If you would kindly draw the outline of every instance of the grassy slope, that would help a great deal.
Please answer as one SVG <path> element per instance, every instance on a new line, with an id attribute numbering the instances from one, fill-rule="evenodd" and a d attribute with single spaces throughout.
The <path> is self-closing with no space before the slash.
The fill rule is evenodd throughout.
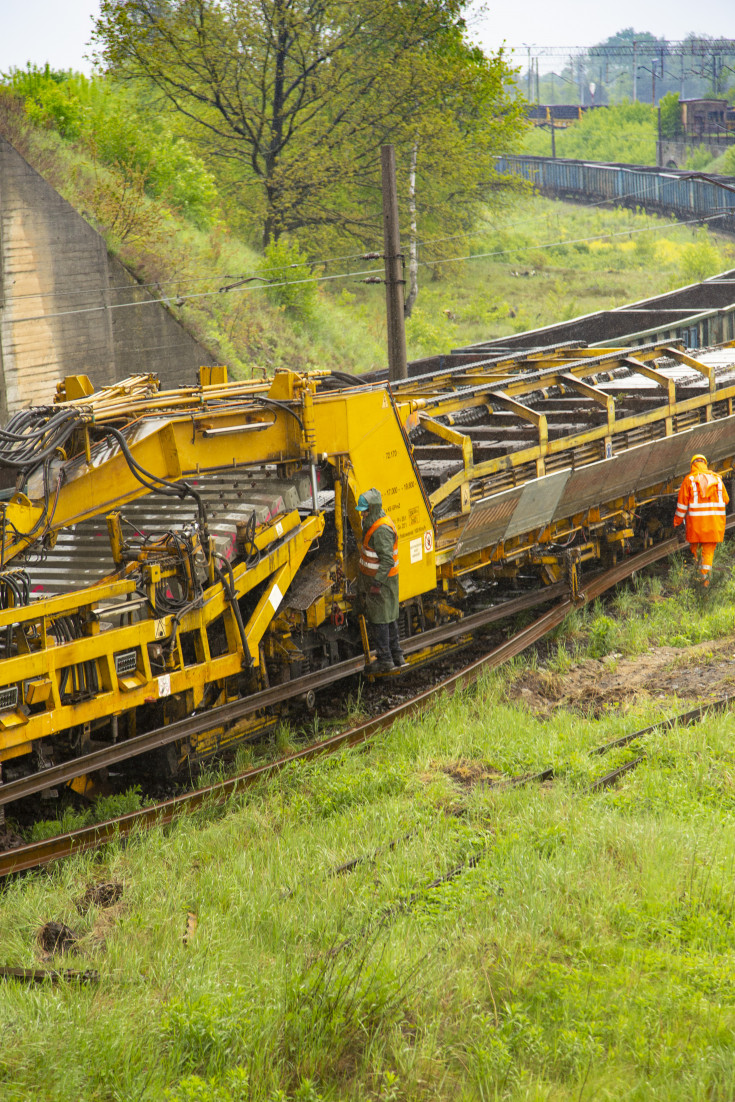
<path id="1" fill-rule="evenodd" d="M 269 298 L 259 281 L 221 295 L 218 288 L 256 270 L 261 258 L 220 223 L 204 233 L 160 202 L 152 203 L 132 185 L 123 190 L 115 173 L 91 162 L 88 156 L 53 133 L 34 130 L 26 120 L 12 117 L 2 123 L 19 149 L 55 186 L 105 234 L 109 245 L 157 293 L 165 294 L 174 313 L 239 376 L 272 372 L 277 367 L 363 370 L 385 366 L 385 310 L 383 289 L 354 276 L 321 283 L 309 315 L 301 318 Z M 510 204 L 472 237 L 457 240 L 454 256 L 476 258 L 463 263 L 430 265 L 435 254 L 430 243 L 421 247 L 420 296 L 407 333 L 409 358 L 542 325 L 654 294 L 732 265 L 733 244 L 722 239 L 693 273 L 689 255 L 701 245 L 694 227 L 676 228 L 668 221 L 629 211 L 579 207 L 527 195 Z M 315 265 L 316 274 L 330 276 L 377 266 L 354 258 L 341 264 Z"/>
<path id="2" fill-rule="evenodd" d="M 78 956 L 64 959 L 68 966 L 100 969 L 99 987 L 5 985 L 0 1010 L 0 1092 L 6 1099 L 99 1100 L 392 1099 L 730 1099 L 735 1091 L 735 936 L 732 929 L 735 859 L 731 716 L 646 740 L 647 762 L 607 792 L 588 794 L 590 780 L 641 751 L 631 746 L 599 760 L 586 751 L 684 705 L 679 699 L 639 700 L 630 708 L 606 708 L 600 717 L 561 710 L 539 719 L 511 699 L 511 687 L 529 666 L 522 662 L 381 737 L 371 748 L 291 770 L 259 790 L 179 826 L 11 883 L 0 898 L 0 932 L 4 963 L 32 966 L 40 961 L 35 932 L 45 920 L 65 921 L 81 937 Z M 703 597 L 688 568 L 676 564 L 667 583 L 641 580 L 610 608 L 579 613 L 561 630 L 549 669 L 558 673 L 579 661 L 585 649 L 637 653 L 662 642 L 678 647 L 735 631 L 733 553 L 722 549 L 717 561 L 718 588 Z M 554 784 L 499 790 L 470 781 L 537 771 L 551 762 L 558 766 Z M 77 909 L 87 886 L 112 879 L 124 884 L 123 898 L 111 910 Z M 369 858 L 344 876 L 330 876 L 330 869 L 358 855 Z M 456 868 L 459 874 L 435 887 L 431 883 Z"/>

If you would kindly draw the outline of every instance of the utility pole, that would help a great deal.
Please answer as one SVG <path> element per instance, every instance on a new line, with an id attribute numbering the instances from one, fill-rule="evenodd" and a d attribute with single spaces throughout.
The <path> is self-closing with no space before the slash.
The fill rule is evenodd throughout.
<path id="1" fill-rule="evenodd" d="M 657 150 L 657 156 L 656 163 L 657 167 L 662 167 L 663 163 L 662 131 L 661 120 L 661 107 L 659 103 L 657 110 L 657 115 L 658 137 L 656 148 Z"/>
<path id="2" fill-rule="evenodd" d="M 396 381 L 408 378 L 405 332 L 404 305 L 404 281 L 400 243 L 394 145 L 381 146 L 382 198 L 384 237 L 384 254 L 388 343 L 389 381 Z"/>
<path id="3" fill-rule="evenodd" d="M 637 74 L 638 70 L 637 61 L 637 41 L 633 39 L 633 103 L 637 102 Z"/>

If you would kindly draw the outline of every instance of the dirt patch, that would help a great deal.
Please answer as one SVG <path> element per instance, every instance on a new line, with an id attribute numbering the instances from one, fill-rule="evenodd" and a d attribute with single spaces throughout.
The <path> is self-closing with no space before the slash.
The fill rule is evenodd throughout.
<path id="1" fill-rule="evenodd" d="M 77 903 L 77 907 L 80 913 L 84 913 L 92 906 L 102 909 L 110 907 L 117 903 L 123 894 L 123 885 L 117 882 L 110 882 L 90 886 L 82 897 Z"/>
<path id="2" fill-rule="evenodd" d="M 492 784 L 502 777 L 502 773 L 485 762 L 466 759 L 460 759 L 454 762 L 436 763 L 435 768 L 444 773 L 457 783 L 466 788 L 471 788 L 478 784 Z"/>
<path id="3" fill-rule="evenodd" d="M 38 942 L 43 953 L 47 956 L 51 956 L 57 953 L 64 953 L 74 949 L 78 941 L 77 937 L 69 927 L 62 923 L 51 921 L 43 925 L 38 932 Z"/>
<path id="4" fill-rule="evenodd" d="M 614 707 L 625 709 L 641 699 L 658 700 L 672 697 L 702 701 L 718 698 L 732 692 L 735 685 L 735 639 L 731 638 L 684 648 L 663 647 L 629 658 L 613 655 L 600 660 L 586 659 L 564 674 L 548 669 L 528 671 L 519 675 L 506 691 L 510 699 L 518 700 L 537 715 L 548 716 L 559 708 L 578 710 L 597 716 Z"/>
<path id="5" fill-rule="evenodd" d="M 26 844 L 22 836 L 11 830 L 4 830 L 0 835 L 0 852 L 6 852 L 20 847 Z"/>

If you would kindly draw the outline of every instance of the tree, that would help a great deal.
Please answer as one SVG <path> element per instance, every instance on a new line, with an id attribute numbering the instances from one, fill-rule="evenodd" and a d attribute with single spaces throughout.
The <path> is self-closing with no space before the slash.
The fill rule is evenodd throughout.
<path id="1" fill-rule="evenodd" d="M 521 100 L 515 94 L 503 52 L 489 58 L 454 31 L 446 32 L 432 50 L 414 61 L 414 66 L 423 65 L 430 94 L 420 109 L 409 109 L 403 133 L 396 137 L 400 177 L 409 182 L 401 197 L 408 230 L 409 256 L 406 313 L 409 317 L 418 291 L 419 235 L 425 242 L 420 253 L 424 262 L 433 265 L 435 276 L 450 257 L 466 253 L 471 232 L 488 207 L 497 205 L 518 186 L 518 181 L 500 177 L 494 168 L 494 154 L 513 151 L 527 125 Z"/>
<path id="2" fill-rule="evenodd" d="M 679 140 L 682 136 L 682 130 L 681 107 L 678 93 L 674 92 L 662 96 L 660 101 L 661 123 L 661 134 L 664 139 Z"/>
<path id="3" fill-rule="evenodd" d="M 209 154 L 237 162 L 243 184 L 255 184 L 260 194 L 264 243 L 308 221 L 330 222 L 339 217 L 326 198 L 338 182 L 356 178 L 379 142 L 388 140 L 399 119 L 407 75 L 402 62 L 411 52 L 460 19 L 463 0 L 407 0 L 399 5 L 387 0 L 264 0 L 179 0 L 153 5 L 147 0 L 103 0 L 94 33 L 101 57 L 114 73 L 151 80 L 177 110 L 190 119 L 207 139 Z"/>
<path id="4" fill-rule="evenodd" d="M 381 144 L 407 142 L 407 109 L 422 125 L 437 108 L 437 92 L 431 82 L 437 46 L 448 40 L 464 41 L 463 13 L 467 0 L 255 0 L 103 0 L 95 29 L 98 57 L 115 76 L 152 82 L 173 108 L 191 122 L 208 156 L 230 165 L 239 190 L 248 187 L 264 245 L 283 233 L 328 226 L 363 238 L 374 233 L 375 217 L 374 188 Z"/>

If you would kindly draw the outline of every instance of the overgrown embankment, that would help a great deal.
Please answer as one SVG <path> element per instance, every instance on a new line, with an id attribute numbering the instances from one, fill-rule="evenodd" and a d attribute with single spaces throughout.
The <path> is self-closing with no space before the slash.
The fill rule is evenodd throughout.
<path id="1" fill-rule="evenodd" d="M 363 260 L 359 249 L 317 255 L 305 253 L 296 241 L 284 236 L 263 254 L 237 235 L 211 173 L 179 134 L 168 132 L 161 120 L 141 136 L 134 128 L 135 117 L 115 110 L 111 90 L 102 85 L 87 93 L 86 113 L 61 125 L 47 104 L 47 115 L 7 92 L 0 99 L 0 128 L 20 151 L 105 237 L 110 247 L 212 353 L 240 377 L 272 372 L 277 367 L 363 370 L 385 366 L 384 290 L 364 283 L 367 272 L 380 270 L 380 262 Z M 657 293 L 732 267 L 733 246 L 708 233 L 638 213 L 579 207 L 520 194 L 502 208 L 478 218 L 472 231 L 446 238 L 436 234 L 419 246 L 420 289 L 417 304 L 407 326 L 409 356 L 416 357 L 562 320 Z M 87 128 L 85 142 L 78 137 L 82 121 Z M 144 363 L 140 370 L 155 370 L 155 363 Z"/>

